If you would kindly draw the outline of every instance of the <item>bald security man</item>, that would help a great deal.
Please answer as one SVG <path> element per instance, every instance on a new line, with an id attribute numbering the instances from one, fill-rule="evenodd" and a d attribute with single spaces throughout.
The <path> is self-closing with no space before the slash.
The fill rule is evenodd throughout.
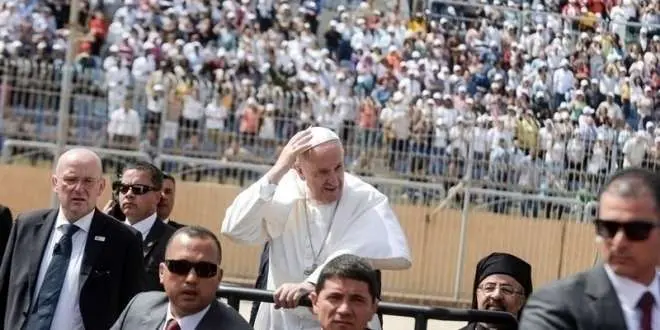
<path id="1" fill-rule="evenodd" d="M 39 210 L 19 215 L 11 231 L 8 246 L 0 267 L 0 329 L 12 330 L 85 329 L 109 329 L 133 296 L 142 290 L 144 274 L 141 239 L 138 232 L 96 209 L 97 201 L 106 185 L 102 172 L 101 159 L 92 151 L 80 148 L 70 150 L 61 155 L 51 178 L 52 187 L 58 198 L 60 206 L 54 209 Z"/>

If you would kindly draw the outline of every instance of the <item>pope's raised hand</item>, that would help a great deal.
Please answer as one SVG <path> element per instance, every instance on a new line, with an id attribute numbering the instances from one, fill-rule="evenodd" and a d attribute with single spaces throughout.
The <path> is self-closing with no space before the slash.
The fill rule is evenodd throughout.
<path id="1" fill-rule="evenodd" d="M 271 170 L 269 176 L 270 182 L 275 183 L 279 182 L 282 176 L 292 168 L 295 163 L 298 156 L 311 147 L 312 134 L 310 129 L 306 129 L 295 134 L 288 142 L 281 152 L 277 161 Z"/>
<path id="2" fill-rule="evenodd" d="M 276 165 L 280 165 L 289 169 L 291 168 L 300 154 L 310 148 L 311 146 L 310 142 L 312 138 L 312 134 L 310 129 L 306 129 L 297 133 L 291 138 L 283 149 L 277 161 Z"/>

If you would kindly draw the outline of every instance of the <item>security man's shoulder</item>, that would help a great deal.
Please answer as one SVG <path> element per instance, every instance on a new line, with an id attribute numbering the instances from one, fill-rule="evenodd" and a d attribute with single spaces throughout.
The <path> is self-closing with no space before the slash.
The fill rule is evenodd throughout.
<path id="1" fill-rule="evenodd" d="M 58 209 L 37 209 L 39 210 L 34 210 L 20 213 L 16 218 L 16 225 L 31 224 L 41 222 L 45 220 L 51 213 L 56 213 Z"/>

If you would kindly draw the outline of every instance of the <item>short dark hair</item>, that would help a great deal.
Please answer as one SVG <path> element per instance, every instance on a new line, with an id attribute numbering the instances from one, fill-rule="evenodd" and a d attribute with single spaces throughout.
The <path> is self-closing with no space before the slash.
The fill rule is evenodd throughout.
<path id="1" fill-rule="evenodd" d="M 605 183 L 602 187 L 598 196 L 598 200 L 601 200 L 603 194 L 607 193 L 611 193 L 628 198 L 636 198 L 645 193 L 651 193 L 656 208 L 660 208 L 660 177 L 657 173 L 647 169 L 635 167 L 629 167 L 613 174 Z"/>
<path id="2" fill-rule="evenodd" d="M 124 170 L 124 172 L 131 170 L 143 171 L 149 173 L 150 177 L 151 184 L 158 190 L 162 189 L 164 176 L 162 171 L 154 165 L 148 162 L 143 161 L 139 161 L 128 165 Z"/>
<path id="3" fill-rule="evenodd" d="M 209 230 L 203 227 L 199 226 L 187 226 L 181 228 L 174 232 L 168 241 L 167 248 L 171 245 L 175 238 L 182 235 L 192 238 L 209 239 L 213 241 L 216 247 L 218 255 L 218 264 L 221 264 L 222 258 L 222 251 L 221 244 L 219 240 L 215 234 Z"/>
<path id="4" fill-rule="evenodd" d="M 328 262 L 321 272 L 317 281 L 315 288 L 316 293 L 319 294 L 324 287 L 326 280 L 336 277 L 350 279 L 366 283 L 373 300 L 376 300 L 378 296 L 378 280 L 376 272 L 370 265 L 366 259 L 353 255 L 345 254 L 337 257 Z"/>
<path id="5" fill-rule="evenodd" d="M 163 172 L 163 180 L 169 180 L 176 184 L 176 180 L 175 179 L 171 174 Z"/>

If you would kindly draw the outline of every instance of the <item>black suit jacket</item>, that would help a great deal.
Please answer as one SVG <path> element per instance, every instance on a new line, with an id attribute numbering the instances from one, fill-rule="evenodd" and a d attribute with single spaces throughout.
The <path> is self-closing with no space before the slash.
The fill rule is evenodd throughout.
<path id="1" fill-rule="evenodd" d="M 0 261 L 4 254 L 5 248 L 7 244 L 12 226 L 13 222 L 11 211 L 7 207 L 0 205 Z"/>
<path id="2" fill-rule="evenodd" d="M 154 223 L 143 243 L 143 254 L 146 277 L 145 284 L 145 291 L 164 291 L 164 287 L 160 284 L 159 275 L 159 265 L 165 258 L 165 252 L 168 241 L 175 231 L 174 228 L 166 224 L 158 218 Z"/>
<path id="3" fill-rule="evenodd" d="M 108 329 L 135 294 L 143 290 L 144 267 L 141 255 L 141 239 L 139 233 L 98 210 L 94 212 L 86 242 L 81 269 L 79 306 L 85 329 Z M 56 221 L 58 209 L 36 211 L 19 215 L 11 231 L 7 251 L 0 265 L 0 321 L 0 329 L 13 330 L 20 330 L 24 328 L 27 320 L 28 313 L 32 307 L 36 281 L 44 251 Z"/>
<path id="4" fill-rule="evenodd" d="M 136 329 L 145 330 L 158 330 L 163 328 L 169 302 L 168 297 L 162 292 L 145 292 L 136 296 L 125 309 L 110 330 L 132 330 Z M 223 303 L 213 300 L 208 310 L 197 326 L 195 330 L 214 330 L 218 329 L 229 330 L 249 330 L 253 329 L 239 313 Z"/>
<path id="5" fill-rule="evenodd" d="M 170 219 L 166 224 L 172 227 L 176 230 L 177 230 L 186 226 L 186 225 L 179 223 Z"/>
<path id="6" fill-rule="evenodd" d="M 556 282 L 533 293 L 523 310 L 522 316 L 519 325 L 519 329 L 530 330 L 581 330 L 604 329 L 627 329 L 623 312 L 616 293 L 602 265 L 599 265 L 590 270 Z"/>

